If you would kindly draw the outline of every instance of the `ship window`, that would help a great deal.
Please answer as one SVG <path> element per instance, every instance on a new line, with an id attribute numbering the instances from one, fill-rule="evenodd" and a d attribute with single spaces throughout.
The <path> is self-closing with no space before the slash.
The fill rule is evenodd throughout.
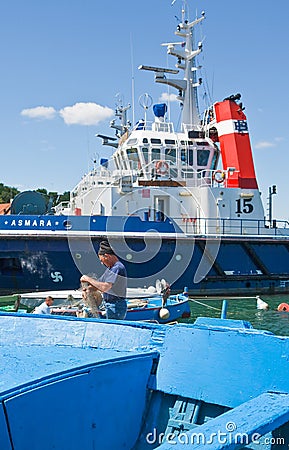
<path id="1" fill-rule="evenodd" d="M 128 158 L 130 162 L 130 168 L 133 169 L 137 169 L 138 167 L 138 163 L 139 159 L 137 149 L 135 148 L 129 148 L 131 149 L 127 149 L 127 152 Z"/>
<path id="2" fill-rule="evenodd" d="M 126 158 L 126 153 L 123 149 L 121 152 L 120 158 L 121 168 L 124 170 L 126 170 L 127 166 L 126 168 L 127 163 Z"/>
<path id="3" fill-rule="evenodd" d="M 148 164 L 149 163 L 149 159 L 148 148 L 144 147 L 142 149 L 142 153 L 144 158 L 145 164 Z"/>
<path id="4" fill-rule="evenodd" d="M 165 139 L 165 144 L 170 145 L 175 145 L 175 140 L 167 139 Z"/>
<path id="5" fill-rule="evenodd" d="M 119 160 L 118 162 L 118 157 L 116 156 L 115 155 L 114 160 L 115 164 L 117 169 L 120 169 Z"/>
<path id="6" fill-rule="evenodd" d="M 215 151 L 212 159 L 211 165 L 211 169 L 215 170 L 214 169 L 216 168 L 217 164 L 218 157 L 218 153 L 219 152 Z"/>
<path id="7" fill-rule="evenodd" d="M 151 143 L 154 144 L 161 144 L 161 140 L 156 138 L 151 138 Z"/>
<path id="8" fill-rule="evenodd" d="M 152 161 L 156 160 L 160 160 L 160 149 L 156 148 L 152 148 L 151 151 L 151 159 Z"/>
<path id="9" fill-rule="evenodd" d="M 174 148 L 168 148 L 166 149 L 165 150 L 165 159 L 168 160 L 173 161 L 175 164 L 176 158 L 176 149 Z"/>
<path id="10" fill-rule="evenodd" d="M 193 154 L 193 150 L 191 149 L 190 148 L 187 152 L 187 163 L 190 165 L 194 165 Z"/>
<path id="11" fill-rule="evenodd" d="M 198 150 L 197 153 L 197 165 L 200 166 L 206 166 L 208 163 L 209 156 L 210 154 L 210 150 Z"/>
<path id="12" fill-rule="evenodd" d="M 184 163 L 186 163 L 186 149 L 182 148 L 181 151 L 181 161 Z"/>
<path id="13" fill-rule="evenodd" d="M 191 149 L 186 149 L 182 148 L 181 151 L 181 161 L 186 164 L 190 165 L 194 165 L 193 156 L 193 150 Z"/>
<path id="14" fill-rule="evenodd" d="M 187 145 L 185 146 L 189 145 L 193 145 L 193 141 L 187 141 L 181 140 L 181 144 L 183 145 Z"/>
<path id="15" fill-rule="evenodd" d="M 147 138 L 143 138 L 143 143 L 146 144 L 148 143 L 148 139 Z"/>
<path id="16" fill-rule="evenodd" d="M 137 143 L 137 139 L 135 138 L 131 139 L 130 138 L 127 142 L 127 145 L 135 145 Z"/>
<path id="17" fill-rule="evenodd" d="M 206 141 L 200 141 L 196 143 L 198 144 L 196 145 L 201 146 L 209 146 L 210 144 Z"/>

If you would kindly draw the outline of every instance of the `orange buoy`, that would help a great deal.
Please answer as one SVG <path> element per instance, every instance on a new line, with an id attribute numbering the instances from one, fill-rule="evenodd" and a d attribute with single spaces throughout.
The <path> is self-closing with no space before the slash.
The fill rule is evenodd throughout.
<path id="1" fill-rule="evenodd" d="M 279 305 L 277 309 L 279 311 L 289 312 L 289 305 L 286 303 L 283 303 L 279 304 Z"/>

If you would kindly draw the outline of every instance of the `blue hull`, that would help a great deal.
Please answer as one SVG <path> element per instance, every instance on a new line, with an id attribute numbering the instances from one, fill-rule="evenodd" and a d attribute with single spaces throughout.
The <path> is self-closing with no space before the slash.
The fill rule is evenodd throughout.
<path id="1" fill-rule="evenodd" d="M 169 297 L 165 306 L 169 313 L 169 316 L 165 319 L 160 318 L 160 311 L 162 307 L 162 302 L 161 298 L 149 299 L 148 306 L 141 308 L 135 308 L 127 310 L 126 320 L 131 321 L 154 321 L 160 323 L 166 323 L 175 321 L 181 318 L 187 318 L 191 315 L 190 308 L 188 298 L 180 295 L 176 296 L 171 296 Z M 175 300 L 177 296 L 178 300 Z"/>
<path id="2" fill-rule="evenodd" d="M 189 300 L 187 294 L 179 294 L 175 295 L 170 295 L 167 300 L 165 305 L 162 307 L 162 297 L 160 296 L 131 299 L 128 300 L 128 308 L 125 320 L 130 321 L 148 321 L 165 324 L 176 321 L 181 318 L 189 318 L 191 314 Z M 59 315 L 76 317 L 78 309 L 77 307 L 69 307 L 61 306 L 67 301 L 64 298 L 60 303 L 60 307 L 57 306 L 51 310 L 53 315 Z M 20 302 L 31 310 L 33 307 L 29 301 L 24 301 Z M 163 309 L 167 310 L 167 317 L 162 317 Z M 1 310 L 5 312 L 5 309 Z"/>
<path id="3" fill-rule="evenodd" d="M 178 325 L 170 326 L 131 322 L 119 322 L 57 317 L 46 318 L 34 316 L 1 313 L 0 318 L 0 347 L 4 368 L 0 381 L 0 434 L 1 450 L 55 449 L 86 450 L 97 448 L 104 450 L 118 449 L 137 450 L 184 448 L 184 442 L 190 444 L 190 448 L 236 449 L 252 442 L 260 448 L 272 449 L 289 447 L 289 339 L 252 329 L 249 323 L 222 319 L 200 319 L 193 325 Z"/>
<path id="4" fill-rule="evenodd" d="M 171 282 L 173 292 L 179 292 L 186 285 L 192 295 L 211 295 L 225 292 L 232 294 L 289 293 L 289 242 L 287 237 L 247 237 L 241 236 L 223 237 L 220 242 L 212 238 L 183 236 L 179 234 L 177 238 L 171 232 L 170 225 L 165 223 L 154 223 L 155 228 L 161 226 L 162 236 L 159 250 L 155 252 L 155 239 L 146 237 L 146 242 L 142 236 L 134 236 L 129 230 L 126 239 L 128 249 L 119 253 L 127 269 L 130 287 L 137 287 L 141 285 L 154 285 L 156 278 L 165 278 Z M 44 234 L 34 235 L 21 231 L 19 226 L 16 231 L 22 235 L 15 234 L 15 230 L 7 230 L 7 233 L 0 235 L 0 294 L 61 289 L 78 289 L 80 276 L 84 273 L 94 273 L 99 275 L 104 271 L 97 257 L 97 252 L 100 242 L 107 233 L 101 231 L 89 238 L 87 232 L 81 231 L 88 218 L 77 218 L 70 219 L 73 225 L 72 229 L 64 231 L 64 224 L 69 218 L 62 217 L 62 231 L 52 226 L 53 230 L 44 230 Z M 134 258 L 129 259 L 130 253 L 134 255 L 145 254 L 145 258 L 136 264 Z M 212 262 L 209 254 L 214 254 L 216 245 L 220 245 L 216 257 Z M 194 276 L 200 268 L 203 274 L 197 281 Z M 60 220 L 55 216 L 50 216 L 50 220 L 56 222 Z M 112 236 L 113 242 L 117 242 L 117 238 Z"/>
<path id="5" fill-rule="evenodd" d="M 123 239 L 116 237 L 117 222 L 115 222 L 110 235 L 111 242 L 117 245 L 120 240 L 119 255 L 127 269 L 130 287 L 154 285 L 156 278 L 164 278 L 170 282 L 173 292 L 180 292 L 186 285 L 191 295 L 213 295 L 225 292 L 229 294 L 289 293 L 289 241 L 287 236 L 224 237 L 220 240 L 212 238 L 190 236 L 172 233 L 172 223 L 143 223 L 140 219 L 132 221 L 134 226 L 141 222 L 141 231 L 133 233 L 130 228 L 121 236 L 126 236 L 126 247 L 123 246 Z M 94 273 L 99 276 L 103 271 L 103 267 L 98 260 L 97 253 L 100 241 L 109 234 L 104 231 L 95 232 L 96 225 L 91 224 L 92 219 L 75 217 L 71 219 L 62 217 L 60 226 L 58 216 L 43 216 L 44 223 L 51 221 L 50 227 L 35 231 L 32 226 L 24 232 L 20 225 L 0 235 L 0 295 L 22 292 L 62 289 L 78 289 L 80 276 L 84 273 Z M 145 227 L 154 227 L 161 233 L 161 240 L 157 241 L 147 233 L 144 241 L 143 233 Z M 25 217 L 10 216 L 10 220 L 25 221 Z M 67 220 L 71 220 L 71 229 L 64 231 Z M 92 236 L 85 230 L 85 224 L 92 227 Z M 101 230 L 107 224 L 103 220 L 99 225 Z M 42 219 L 37 217 L 38 225 Z"/>

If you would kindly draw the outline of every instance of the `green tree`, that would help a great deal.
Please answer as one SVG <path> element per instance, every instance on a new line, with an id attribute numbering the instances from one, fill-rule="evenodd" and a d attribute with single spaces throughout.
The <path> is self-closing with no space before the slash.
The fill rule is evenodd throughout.
<path id="1" fill-rule="evenodd" d="M 2 183 L 0 183 L 0 203 L 8 203 L 20 192 L 17 188 L 8 186 L 6 186 Z"/>
<path id="2" fill-rule="evenodd" d="M 43 194 L 46 198 L 48 203 L 51 197 L 53 200 L 53 206 L 61 202 L 68 201 L 69 201 L 70 197 L 70 192 L 66 191 L 62 194 L 56 193 L 58 192 L 48 192 L 47 189 L 43 188 L 39 188 L 35 191 Z M 0 183 L 0 203 L 8 203 L 20 192 L 18 189 L 14 187 L 6 186 L 2 183 Z"/>

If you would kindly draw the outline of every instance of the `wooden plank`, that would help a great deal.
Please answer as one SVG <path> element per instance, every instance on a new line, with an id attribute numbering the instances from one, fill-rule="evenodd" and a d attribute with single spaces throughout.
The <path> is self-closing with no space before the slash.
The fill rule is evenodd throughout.
<path id="1" fill-rule="evenodd" d="M 170 436 L 166 436 L 166 442 L 157 447 L 159 450 L 183 450 L 188 445 L 195 450 L 228 450 L 242 448 L 252 442 L 254 443 L 261 442 L 260 437 L 278 428 L 289 421 L 289 394 L 285 393 L 265 393 L 231 410 L 188 432 L 183 433 L 176 437 Z"/>

